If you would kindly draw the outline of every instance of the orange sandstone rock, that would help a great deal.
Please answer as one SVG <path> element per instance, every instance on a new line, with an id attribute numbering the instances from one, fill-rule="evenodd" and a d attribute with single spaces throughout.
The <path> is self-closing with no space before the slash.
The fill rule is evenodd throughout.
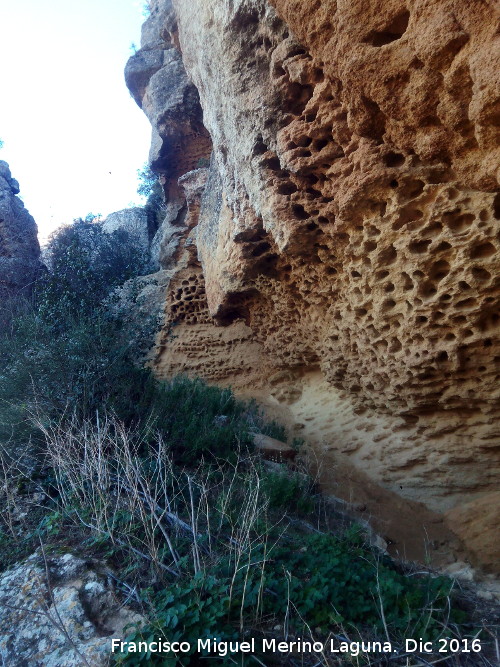
<path id="1" fill-rule="evenodd" d="M 499 535 L 500 513 L 500 491 L 495 491 L 463 505 L 458 506 L 446 514 L 447 524 L 467 545 L 473 555 L 474 563 L 479 565 L 493 573 L 498 573 L 500 558 L 500 542 Z"/>
<path id="2" fill-rule="evenodd" d="M 155 366 L 160 375 L 186 371 L 257 397 L 311 445 L 318 456 L 334 454 L 367 473 L 376 484 L 443 513 L 497 490 L 500 468 L 499 222 L 500 218 L 500 66 L 499 15 L 493 2 L 466 3 L 459 0 L 352 0 L 259 0 L 231 2 L 224 0 L 155 0 L 145 30 L 143 47 L 129 68 L 129 86 L 153 123 L 152 163 L 163 176 L 172 211 L 164 227 L 163 260 L 174 272 L 166 297 L 165 326 Z M 198 176 L 185 175 L 205 163 L 212 150 L 205 188 L 190 187 L 187 199 L 180 186 Z M 490 532 L 494 523 L 488 519 L 483 529 Z"/>

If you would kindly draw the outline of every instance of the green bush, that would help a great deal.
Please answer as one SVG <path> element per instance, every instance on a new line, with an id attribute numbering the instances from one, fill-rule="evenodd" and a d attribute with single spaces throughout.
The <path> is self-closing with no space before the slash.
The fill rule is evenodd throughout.
<path id="1" fill-rule="evenodd" d="M 137 170 L 138 183 L 137 192 L 140 196 L 147 198 L 151 195 L 155 184 L 158 180 L 158 176 L 154 173 L 148 163 L 145 163 L 142 168 Z"/>
<path id="2" fill-rule="evenodd" d="M 406 637 L 436 638 L 449 631 L 450 624 L 464 621 L 450 596 L 452 583 L 445 578 L 426 575 L 405 576 L 392 561 L 368 545 L 357 528 L 334 536 L 311 527 L 322 516 L 311 503 L 309 521 L 296 522 L 293 518 L 294 498 L 277 500 L 272 479 L 251 455 L 241 457 L 228 466 L 225 460 L 217 466 L 202 466 L 198 459 L 183 469 L 179 468 L 167 441 L 145 443 L 137 431 L 127 431 L 118 423 L 105 419 L 98 423 L 73 424 L 69 429 L 62 426 L 48 434 L 48 458 L 54 463 L 55 497 L 60 497 L 59 515 L 90 530 L 98 556 L 107 558 L 140 591 L 141 605 L 149 624 L 131 632 L 129 641 L 148 641 L 151 637 L 188 641 L 193 645 L 192 660 L 186 655 L 179 664 L 197 664 L 196 639 L 236 639 L 245 628 L 258 638 L 261 629 L 286 626 L 286 632 L 299 637 L 310 627 L 320 640 L 332 633 L 368 638 L 389 636 L 396 645 Z M 129 664 L 176 664 L 172 657 L 131 653 L 118 659 Z M 182 393 L 191 384 L 184 380 L 180 383 Z M 220 406 L 220 397 L 216 398 L 214 414 Z M 193 405 L 201 414 L 204 404 Z M 305 534 L 304 524 L 314 531 Z M 285 482 L 278 480 L 279 487 L 285 489 Z M 109 493 L 110 487 L 122 493 Z"/>
<path id="3" fill-rule="evenodd" d="M 263 490 L 269 500 L 270 507 L 275 509 L 282 508 L 292 512 L 305 513 L 311 512 L 313 507 L 314 502 L 312 498 L 313 490 L 312 481 L 301 474 L 288 471 L 277 472 L 265 471 L 261 477 Z"/>
<path id="4" fill-rule="evenodd" d="M 342 538 L 329 535 L 312 535 L 305 538 L 302 547 L 295 551 L 281 547 L 274 552 L 271 578 L 265 583 L 278 593 L 277 600 L 289 595 L 296 611 L 311 627 L 326 629 L 333 623 L 352 628 L 373 628 L 380 634 L 384 631 L 382 609 L 389 632 L 396 639 L 402 639 L 404 635 L 434 638 L 441 633 L 441 622 L 447 611 L 447 599 L 451 586 L 449 579 L 428 577 L 413 579 L 399 574 L 390 558 L 382 558 L 365 544 L 359 532 L 355 529 Z M 291 573 L 286 582 L 279 574 L 285 569 Z"/>
<path id="5" fill-rule="evenodd" d="M 104 298 L 110 294 L 112 290 L 131 278 L 147 273 L 149 262 L 148 254 L 137 245 L 134 238 L 124 230 L 117 230 L 109 234 L 103 231 L 102 225 L 98 223 L 86 222 L 80 219 L 69 226 L 61 228 L 52 235 L 46 250 L 46 256 L 50 271 L 38 282 L 36 292 L 38 311 L 41 317 L 53 326 L 63 326 L 74 317 L 89 317 L 98 311 Z"/>
<path id="6" fill-rule="evenodd" d="M 150 237 L 152 238 L 163 220 L 165 216 L 165 198 L 163 188 L 158 179 L 158 175 L 153 172 L 149 164 L 145 163 L 142 168 L 137 170 L 139 184 L 136 192 L 142 197 L 147 198 L 144 207 L 147 215 Z"/>
<path id="7" fill-rule="evenodd" d="M 104 402 L 114 395 L 121 382 L 130 383 L 135 370 L 130 362 L 128 351 L 118 344 L 120 331 L 119 323 L 111 320 L 101 310 L 91 318 L 68 315 L 62 324 L 60 320 L 53 326 L 35 310 L 12 320 L 10 329 L 0 337 L 0 439 L 6 440 L 12 437 L 20 441 L 32 431 L 31 420 L 36 415 L 48 419 L 66 413 L 76 413 L 83 417 L 101 408 Z"/>
<path id="8" fill-rule="evenodd" d="M 132 395 L 128 392 L 121 392 L 112 404 L 117 415 L 130 425 L 144 423 L 147 427 L 147 434 L 154 439 L 157 434 L 164 438 L 175 461 L 181 465 L 197 465 L 203 457 L 206 462 L 219 459 L 234 460 L 238 452 L 248 449 L 251 443 L 246 416 L 247 407 L 244 403 L 237 401 L 230 390 L 211 386 L 198 379 L 192 380 L 180 376 L 171 381 L 159 382 L 149 375 L 140 388 L 140 395 Z"/>
<path id="9" fill-rule="evenodd" d="M 443 622 L 461 620 L 461 613 L 451 609 L 451 619 L 447 618 L 450 581 L 442 577 L 406 577 L 397 571 L 389 558 L 382 558 L 365 545 L 356 530 L 341 537 L 326 535 L 313 535 L 292 539 L 285 535 L 271 551 L 260 545 L 253 549 L 239 569 L 230 558 L 213 568 L 155 594 L 151 589 L 143 593 L 151 608 L 152 623 L 131 634 L 126 641 L 148 641 L 160 637 L 173 641 L 187 641 L 192 645 L 191 659 L 185 655 L 178 663 L 174 657 L 130 653 L 117 659 L 127 664 L 198 664 L 196 653 L 197 640 L 216 637 L 220 640 L 233 640 L 242 636 L 238 626 L 243 618 L 246 627 L 258 628 L 264 618 L 267 626 L 286 623 L 290 633 L 301 636 L 305 628 L 314 628 L 316 637 L 325 639 L 334 627 L 337 633 L 364 637 L 385 636 L 386 628 L 395 645 L 406 637 L 421 637 L 426 640 L 435 639 L 443 634 Z"/>
<path id="10" fill-rule="evenodd" d="M 4 441 L 12 439 L 19 441 L 34 434 L 31 425 L 33 414 L 42 415 L 47 419 L 69 411 L 85 416 L 100 408 L 119 391 L 122 383 L 129 388 L 138 373 L 131 362 L 129 350 L 121 335 L 122 324 L 119 319 L 111 316 L 103 302 L 117 285 L 145 270 L 147 259 L 126 232 L 104 233 L 101 225 L 80 221 L 63 228 L 52 236 L 46 252 L 50 270 L 37 282 L 32 299 L 13 304 L 0 333 L 0 438 Z"/>
<path id="11" fill-rule="evenodd" d="M 97 311 L 92 318 L 66 316 L 63 329 L 54 334 L 54 328 L 34 311 L 14 320 L 9 332 L 0 337 L 0 439 L 6 441 L 13 438 L 22 440 L 29 436 L 37 437 L 32 425 L 34 415 L 46 421 L 59 418 L 65 414 L 70 418 L 76 415 L 83 419 L 107 409 L 113 411 L 126 425 L 138 428 L 144 441 L 153 442 L 159 433 L 169 443 L 170 451 L 179 464 L 194 464 L 201 460 L 232 459 L 238 450 L 247 449 L 251 444 L 246 404 L 236 401 L 231 391 L 208 386 L 200 380 L 181 378 L 168 382 L 158 382 L 149 370 L 137 368 L 133 363 L 126 345 L 120 345 L 120 322 L 108 317 L 103 311 Z"/>

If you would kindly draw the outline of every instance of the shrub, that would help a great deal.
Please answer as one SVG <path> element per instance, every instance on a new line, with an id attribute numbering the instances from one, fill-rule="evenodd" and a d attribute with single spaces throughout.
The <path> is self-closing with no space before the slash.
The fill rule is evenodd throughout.
<path id="1" fill-rule="evenodd" d="M 144 641 L 153 636 L 190 641 L 195 648 L 197 638 L 234 638 L 250 627 L 255 637 L 262 626 L 286 625 L 286 632 L 301 637 L 308 627 L 324 640 L 331 632 L 368 637 L 389 635 L 396 644 L 406 636 L 434 639 L 450 628 L 445 624 L 463 620 L 449 598 L 452 585 L 446 578 L 427 576 L 404 577 L 393 562 L 366 544 L 360 531 L 354 528 L 336 536 L 317 529 L 306 534 L 283 516 L 284 505 L 273 500 L 274 494 L 258 461 L 251 456 L 237 457 L 231 466 L 222 461 L 218 466 L 179 468 L 167 442 L 160 438 L 146 445 L 137 431 L 129 431 L 112 417 L 46 429 L 47 451 L 55 473 L 59 513 L 90 530 L 109 558 L 118 559 L 123 577 L 126 573 L 140 590 L 140 597 L 150 624 L 132 632 L 129 641 Z M 131 654 L 120 659 L 131 664 L 164 664 L 165 656 Z M 293 502 L 285 508 L 293 515 Z M 308 514 L 315 516 L 314 503 Z M 155 573 L 153 581 L 147 563 Z"/>
<path id="2" fill-rule="evenodd" d="M 312 498 L 313 490 L 312 481 L 304 475 L 287 471 L 276 472 L 272 471 L 266 471 L 262 476 L 262 488 L 269 500 L 270 507 L 287 509 L 289 511 L 301 513 L 307 513 L 311 511 L 314 503 Z"/>
<path id="3" fill-rule="evenodd" d="M 154 438 L 157 433 L 168 442 L 169 449 L 176 463 L 183 465 L 196 465 L 203 459 L 207 462 L 218 459 L 233 460 L 237 451 L 247 449 L 250 445 L 251 441 L 248 431 L 248 422 L 245 417 L 247 408 L 244 403 L 237 401 L 230 390 L 211 386 L 198 379 L 192 380 L 187 378 L 179 377 L 167 382 L 159 382 L 148 375 L 138 396 L 122 392 L 112 404 L 115 411 L 127 424 L 146 424 L 147 433 L 142 432 L 144 437 Z"/>
<path id="4" fill-rule="evenodd" d="M 144 593 L 144 599 L 150 607 L 150 624 L 129 634 L 126 641 L 139 642 L 161 637 L 169 641 L 188 641 L 192 647 L 191 654 L 178 659 L 169 656 L 129 653 L 118 658 L 118 662 L 128 664 L 200 664 L 196 648 L 198 639 L 234 640 L 243 636 L 242 628 L 253 629 L 249 636 L 260 637 L 259 628 L 277 625 L 293 637 L 309 636 L 314 627 L 314 637 L 324 641 L 333 634 L 361 639 L 386 638 L 385 630 L 396 647 L 404 644 L 404 637 L 420 637 L 426 640 L 435 639 L 451 631 L 446 623 L 463 617 L 453 608 L 448 618 L 448 602 L 452 584 L 444 578 L 427 577 L 411 579 L 398 573 L 390 563 L 381 563 L 377 556 L 367 548 L 353 542 L 350 536 L 340 538 L 329 535 L 308 536 L 290 544 L 286 539 L 272 553 L 266 554 L 263 548 L 253 550 L 243 564 L 236 564 L 229 557 L 226 563 L 197 574 L 155 594 L 150 590 Z M 227 658 L 227 664 L 235 664 L 235 655 Z M 244 656 L 239 656 L 239 664 L 246 664 Z"/>
<path id="5" fill-rule="evenodd" d="M 158 179 L 157 175 L 154 173 L 148 163 L 145 163 L 142 168 L 138 169 L 137 172 L 138 182 L 137 193 L 141 196 L 147 198 L 152 194 L 153 188 Z"/>
<path id="6" fill-rule="evenodd" d="M 150 442 L 160 434 L 168 443 L 171 454 L 179 464 L 195 464 L 201 460 L 232 459 L 237 450 L 247 449 L 251 443 L 249 431 L 251 408 L 235 399 L 231 391 L 208 386 L 200 380 L 180 378 L 167 382 L 157 381 L 149 370 L 136 367 L 132 361 L 130 348 L 121 341 L 121 323 L 98 308 L 91 318 L 66 315 L 62 325 L 58 319 L 57 329 L 34 309 L 14 319 L 9 330 L 0 335 L 0 439 L 22 441 L 28 437 L 37 438 L 37 431 L 33 429 L 33 419 L 36 415 L 40 421 L 47 423 L 64 415 L 83 419 L 110 409 L 128 426 L 137 428 L 144 442 Z"/>
<path id="7" fill-rule="evenodd" d="M 166 212 L 165 199 L 163 188 L 158 179 L 158 175 L 153 172 L 149 164 L 145 163 L 142 168 L 137 170 L 139 184 L 136 192 L 142 197 L 147 198 L 144 207 L 147 215 L 150 237 L 153 237 L 162 222 Z"/>
<path id="8" fill-rule="evenodd" d="M 110 234 L 103 231 L 101 223 L 84 222 L 80 219 L 70 226 L 61 228 L 51 238 L 45 253 L 51 271 L 39 281 L 37 288 L 37 302 L 40 315 L 53 325 L 62 326 L 69 318 L 77 316 L 88 316 L 97 310 L 106 296 L 115 288 L 131 278 L 147 272 L 149 260 L 146 252 L 136 245 L 134 238 L 124 230 L 117 230 Z"/>
<path id="9" fill-rule="evenodd" d="M 35 412 L 48 418 L 69 411 L 85 416 L 93 412 L 120 392 L 121 385 L 130 392 L 132 383 L 143 374 L 132 365 L 129 347 L 121 335 L 122 324 L 119 318 L 110 315 L 103 302 L 117 285 L 145 270 L 146 258 L 126 232 L 104 233 L 101 225 L 79 221 L 54 233 L 46 251 L 51 270 L 37 282 L 32 300 L 14 303 L 0 333 L 0 438 L 6 440 L 13 437 L 19 440 L 34 434 L 29 421 Z"/>
<path id="10" fill-rule="evenodd" d="M 48 320 L 46 300 L 42 307 L 38 309 L 31 306 L 20 316 L 13 318 L 10 327 L 0 335 L 0 423 L 6 424 L 6 412 L 18 412 L 17 428 L 32 414 L 60 415 L 68 410 L 84 416 L 93 413 L 120 391 L 121 385 L 130 391 L 136 377 L 144 374 L 135 368 L 130 359 L 130 351 L 120 338 L 121 322 L 112 318 L 102 309 L 97 306 L 92 316 L 76 314 L 56 304 L 49 312 L 58 313 L 53 323 Z"/>

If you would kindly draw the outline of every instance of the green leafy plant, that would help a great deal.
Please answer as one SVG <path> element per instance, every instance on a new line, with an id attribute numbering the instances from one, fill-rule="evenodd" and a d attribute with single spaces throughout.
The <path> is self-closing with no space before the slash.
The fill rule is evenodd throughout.
<path id="1" fill-rule="evenodd" d="M 141 197 L 146 198 L 144 208 L 147 214 L 150 233 L 152 237 L 160 225 L 165 215 L 165 198 L 163 189 L 158 179 L 158 175 L 152 171 L 151 167 L 146 163 L 142 168 L 137 170 L 138 180 L 138 185 L 137 192 Z"/>
<path id="2" fill-rule="evenodd" d="M 137 193 L 141 196 L 147 198 L 152 194 L 153 188 L 158 179 L 157 175 L 153 172 L 149 165 L 150 164 L 145 163 L 141 168 L 137 170 L 137 174 L 139 183 L 137 189 Z"/>
<path id="3" fill-rule="evenodd" d="M 171 453 L 177 463 L 183 465 L 196 465 L 203 459 L 207 462 L 222 459 L 232 461 L 239 451 L 247 449 L 251 446 L 251 439 L 248 428 L 248 422 L 245 416 L 247 407 L 244 403 L 237 401 L 229 389 L 222 389 L 208 385 L 199 379 L 191 380 L 187 378 L 178 377 L 168 382 L 159 382 L 148 376 L 137 395 L 120 394 L 113 403 L 115 411 L 129 424 L 146 423 L 149 436 L 155 437 L 158 433 L 167 441 Z"/>
<path id="4" fill-rule="evenodd" d="M 313 487 L 311 479 L 304 475 L 285 470 L 280 472 L 268 471 L 264 472 L 261 479 L 263 490 L 269 499 L 269 503 L 272 508 L 282 508 L 292 512 L 307 513 L 313 509 L 314 502 L 312 498 L 313 492 Z"/>
<path id="5" fill-rule="evenodd" d="M 139 430 L 130 431 L 113 418 L 71 423 L 42 429 L 46 436 L 48 457 L 54 469 L 61 514 L 90 530 L 98 539 L 99 547 L 107 558 L 119 558 L 129 575 L 143 580 L 145 560 L 156 573 L 157 585 L 151 587 L 146 576 L 140 597 L 149 623 L 131 632 L 130 641 L 144 641 L 153 636 L 192 642 L 194 663 L 197 638 L 235 638 L 245 629 L 286 623 L 289 632 L 300 635 L 305 627 L 314 628 L 319 637 L 326 637 L 332 632 L 390 636 L 394 642 L 401 642 L 406 635 L 432 639 L 440 637 L 447 623 L 463 621 L 450 598 L 452 583 L 443 577 L 405 576 L 392 560 L 368 546 L 360 529 L 354 528 L 337 535 L 315 529 L 304 534 L 293 518 L 297 503 L 290 492 L 297 489 L 297 480 L 269 476 L 250 453 L 242 453 L 230 464 L 227 459 L 205 466 L 200 458 L 179 468 L 179 457 L 166 437 L 145 441 Z M 147 661 L 157 664 L 174 664 L 171 657 L 130 653 L 119 660 L 136 664 Z M 301 508 L 310 517 L 316 516 L 313 502 Z M 183 664 L 189 664 L 189 656 L 183 656 Z M 220 406 L 221 396 L 212 399 Z"/>
<path id="6" fill-rule="evenodd" d="M 110 312 L 105 302 L 116 287 L 126 280 L 147 271 L 148 259 L 126 232 L 105 233 L 100 224 L 79 221 L 54 233 L 45 252 L 51 269 L 36 284 L 32 298 L 21 300 L 11 305 L 0 334 L 0 438 L 22 440 L 33 435 L 32 420 L 33 414 L 43 414 L 48 418 L 73 410 L 83 416 L 95 411 L 122 391 L 132 392 L 132 383 L 145 375 L 133 366 L 128 342 L 122 337 L 122 322 Z"/>
<path id="7" fill-rule="evenodd" d="M 87 316 L 91 313 L 98 310 L 104 298 L 116 287 L 131 278 L 147 272 L 149 259 L 146 252 L 138 247 L 133 238 L 124 230 L 117 230 L 110 234 L 103 231 L 102 225 L 81 220 L 62 228 L 52 235 L 45 253 L 50 270 L 37 284 L 37 302 L 40 316 L 53 324 L 63 324 L 67 319 L 77 315 Z"/>
<path id="8" fill-rule="evenodd" d="M 258 619 L 266 618 L 269 625 L 286 620 L 289 632 L 300 635 L 306 627 L 315 629 L 316 636 L 326 638 L 334 627 L 337 632 L 364 636 L 383 635 L 387 631 L 395 645 L 407 636 L 419 636 L 426 640 L 441 637 L 447 612 L 451 583 L 444 578 L 426 577 L 411 579 L 399 573 L 389 559 L 382 559 L 363 543 L 358 534 L 354 531 L 340 538 L 329 535 L 312 535 L 301 539 L 288 535 L 269 552 L 261 543 L 251 550 L 241 567 L 230 558 L 208 571 L 176 584 L 156 594 L 148 590 L 147 601 L 151 607 L 152 623 L 133 632 L 126 640 L 131 642 L 148 641 L 148 637 L 162 637 L 171 641 L 188 641 L 193 650 L 178 663 L 174 657 L 130 653 L 120 657 L 118 661 L 128 664 L 197 664 L 196 650 L 197 640 L 216 637 L 222 641 L 241 637 L 241 623 L 248 627 L 259 627 Z M 452 609 L 451 614 L 453 620 L 460 618 L 460 613 Z"/>

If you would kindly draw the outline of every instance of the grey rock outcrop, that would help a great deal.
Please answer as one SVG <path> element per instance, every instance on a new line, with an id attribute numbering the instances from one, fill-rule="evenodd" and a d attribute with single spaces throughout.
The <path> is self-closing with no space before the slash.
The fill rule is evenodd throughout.
<path id="1" fill-rule="evenodd" d="M 18 182 L 12 178 L 8 164 L 0 160 L 0 300 L 3 300 L 10 295 L 24 289 L 29 288 L 41 270 L 40 249 L 37 237 L 37 227 L 33 218 L 25 208 L 21 199 L 17 196 L 20 190 Z"/>
<path id="2" fill-rule="evenodd" d="M 104 221 L 102 227 L 103 231 L 107 233 L 111 233 L 118 230 L 122 230 L 128 233 L 138 246 L 145 251 L 149 250 L 150 237 L 149 239 L 148 218 L 147 211 L 142 207 L 134 207 L 114 212 L 108 215 Z"/>
<path id="3" fill-rule="evenodd" d="M 158 174 L 165 194 L 165 216 L 152 242 L 151 250 L 153 259 L 158 257 L 160 268 L 169 270 L 173 256 L 178 254 L 181 241 L 188 229 L 186 219 L 189 215 L 185 194 L 178 179 L 187 173 L 204 166 L 210 156 L 212 145 L 209 134 L 204 126 L 198 91 L 188 77 L 178 47 L 177 23 L 170 0 L 159 2 L 155 0 L 150 3 L 150 15 L 142 28 L 141 49 L 129 59 L 125 71 L 125 79 L 132 96 L 151 122 L 152 136 L 149 161 L 154 172 Z"/>
<path id="4" fill-rule="evenodd" d="M 126 607 L 121 606 L 114 593 L 107 573 L 81 559 L 69 554 L 48 559 L 46 568 L 42 554 L 36 553 L 0 576 L 0 663 L 12 667 L 76 667 L 86 663 L 96 667 L 108 664 L 111 651 L 111 637 L 123 638 L 125 625 L 141 622 L 141 617 Z M 47 573 L 51 583 L 47 583 Z"/>

